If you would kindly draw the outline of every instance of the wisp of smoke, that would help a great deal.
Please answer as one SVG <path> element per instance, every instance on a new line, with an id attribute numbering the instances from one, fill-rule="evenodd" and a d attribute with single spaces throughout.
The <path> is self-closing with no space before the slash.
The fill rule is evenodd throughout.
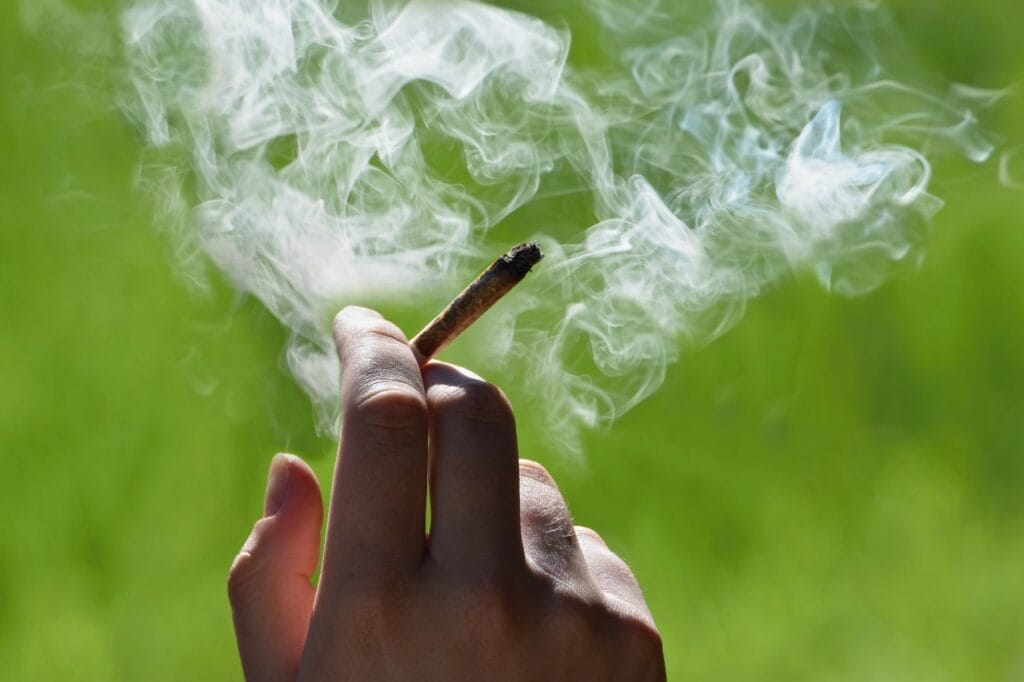
<path id="1" fill-rule="evenodd" d="M 336 420 L 337 369 L 328 329 L 329 312 L 345 302 L 399 299 L 436 305 L 438 291 L 451 293 L 468 273 L 501 250 L 487 245 L 500 225 L 503 237 L 541 239 L 550 256 L 526 289 L 504 304 L 489 340 L 494 354 L 529 378 L 563 440 L 572 441 L 580 426 L 607 423 L 657 389 L 682 340 L 705 342 L 731 326 L 749 299 L 794 271 L 811 271 L 827 289 L 851 296 L 878 287 L 894 264 L 919 256 L 928 220 L 941 205 L 928 191 L 931 168 L 924 153 L 941 143 L 981 162 L 993 151 L 971 112 L 991 95 L 963 88 L 939 97 L 892 80 L 871 51 L 873 11 L 820 8 L 779 20 L 743 0 L 724 0 L 699 10 L 656 0 L 571 0 L 559 12 L 601 26 L 601 54 L 589 61 L 571 59 L 568 24 L 467 0 L 375 1 L 359 16 L 329 0 L 137 0 L 122 15 L 133 93 L 127 107 L 153 145 L 188 149 L 187 182 L 196 196 L 187 236 L 241 289 L 259 298 L 292 332 L 287 361 L 329 428 Z M 549 226 L 516 219 L 533 204 L 581 201 L 588 207 L 585 222 Z"/>

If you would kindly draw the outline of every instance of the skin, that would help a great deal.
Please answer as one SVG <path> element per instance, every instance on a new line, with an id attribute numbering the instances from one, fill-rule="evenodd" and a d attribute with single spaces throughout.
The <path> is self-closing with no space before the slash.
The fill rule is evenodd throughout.
<path id="1" fill-rule="evenodd" d="M 315 587 L 311 579 L 318 564 L 323 509 L 319 484 L 308 465 L 293 455 L 276 455 L 271 465 L 264 511 L 230 570 L 228 588 L 242 665 L 248 682 L 322 681 L 548 681 L 613 682 L 665 680 L 661 640 L 633 573 L 594 531 L 575 525 L 554 480 L 541 465 L 518 458 L 513 413 L 500 390 L 465 370 L 433 360 L 422 369 L 403 332 L 373 311 L 346 307 L 334 321 L 334 334 L 342 364 L 343 424 L 327 522 L 320 580 Z M 428 491 L 431 516 L 430 534 L 425 532 Z"/>

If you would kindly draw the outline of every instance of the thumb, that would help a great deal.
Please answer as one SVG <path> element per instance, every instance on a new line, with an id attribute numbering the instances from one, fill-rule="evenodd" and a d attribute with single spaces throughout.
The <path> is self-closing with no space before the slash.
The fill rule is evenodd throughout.
<path id="1" fill-rule="evenodd" d="M 320 532 L 323 514 L 321 494 L 315 475 L 307 464 L 293 455 L 276 455 L 271 464 L 266 495 L 264 517 L 257 522 L 229 571 L 228 588 L 238 646 L 247 682 L 289 682 L 296 679 L 310 617 L 315 591 L 310 581 L 318 562 Z"/>

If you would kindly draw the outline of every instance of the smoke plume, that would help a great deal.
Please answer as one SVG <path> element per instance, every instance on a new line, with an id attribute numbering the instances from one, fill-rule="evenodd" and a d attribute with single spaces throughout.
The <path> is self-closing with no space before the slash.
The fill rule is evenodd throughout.
<path id="1" fill-rule="evenodd" d="M 931 150 L 952 148 L 980 162 L 994 151 L 973 114 L 992 94 L 961 88 L 940 95 L 894 80 L 873 46 L 885 16 L 872 8 L 803 10 L 781 20 L 749 2 L 686 3 L 652 0 L 569 0 L 547 19 L 467 0 L 374 2 L 363 11 L 324 0 L 137 0 L 122 16 L 133 94 L 126 107 L 153 146 L 187 150 L 188 165 L 167 175 L 160 190 L 195 203 L 182 238 L 207 256 L 241 289 L 260 299 L 292 332 L 287 361 L 329 428 L 336 421 L 337 369 L 329 334 L 330 312 L 348 302 L 414 301 L 430 310 L 511 241 L 538 238 L 550 254 L 542 269 L 492 316 L 491 353 L 528 378 L 567 441 L 579 427 L 607 423 L 658 388 L 682 341 L 704 343 L 733 325 L 748 300 L 794 272 L 811 271 L 828 290 L 851 296 L 876 288 L 896 264 L 920 257 L 929 219 L 942 205 L 929 191 Z M 572 43 L 576 26 L 587 26 L 582 45 Z"/>

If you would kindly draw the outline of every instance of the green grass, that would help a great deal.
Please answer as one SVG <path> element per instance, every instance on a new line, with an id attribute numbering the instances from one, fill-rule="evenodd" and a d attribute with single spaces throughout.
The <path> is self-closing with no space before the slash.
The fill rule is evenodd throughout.
<path id="1" fill-rule="evenodd" d="M 949 204 L 936 221 L 924 266 L 902 272 L 876 294 L 857 300 L 832 299 L 799 277 L 751 304 L 743 323 L 713 345 L 686 352 L 661 391 L 606 432 L 587 435 L 585 463 L 542 455 L 560 480 L 579 522 L 598 528 L 635 568 L 663 633 L 674 680 L 1024 680 L 1024 215 L 1024 193 L 997 186 L 994 166 L 942 165 L 935 189 Z M 0 680 L 128 680 L 239 679 L 224 587 L 227 568 L 260 508 L 265 468 L 275 450 L 293 450 L 310 459 L 323 480 L 329 479 L 333 448 L 312 435 L 312 410 L 280 366 L 284 332 L 259 306 L 214 283 L 204 294 L 176 272 L 170 241 L 151 227 L 151 211 L 132 186 L 141 151 L 133 132 L 89 85 L 89 71 L 44 35 L 27 35 L 11 1 L 0 9 L 0 603 Z M 974 3 L 895 2 L 909 52 L 927 69 L 981 85 L 1002 86 L 1024 78 L 1024 6 L 1013 0 Z M 1007 102 L 989 123 L 1010 140 L 1024 141 L 1024 107 L 1018 99 Z M 524 455 L 545 452 L 539 423 L 523 420 Z M 528 391 L 509 385 L 514 403 L 527 404 Z"/>

